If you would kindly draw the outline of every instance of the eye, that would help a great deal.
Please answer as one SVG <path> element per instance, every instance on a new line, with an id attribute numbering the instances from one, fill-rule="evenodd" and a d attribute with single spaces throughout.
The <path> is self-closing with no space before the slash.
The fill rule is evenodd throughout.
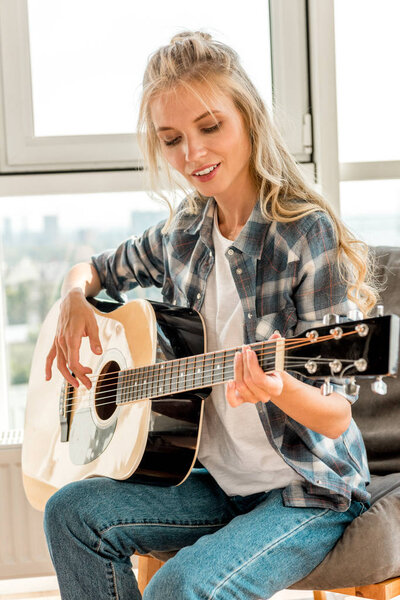
<path id="1" fill-rule="evenodd" d="M 218 123 L 212 126 L 207 128 L 203 128 L 203 132 L 206 133 L 212 133 L 220 129 L 220 128 L 222 124 L 223 123 L 219 122 Z"/>
<path id="2" fill-rule="evenodd" d="M 164 144 L 167 146 L 172 146 L 176 145 L 179 141 L 179 137 L 177 137 L 171 140 L 164 140 Z"/>

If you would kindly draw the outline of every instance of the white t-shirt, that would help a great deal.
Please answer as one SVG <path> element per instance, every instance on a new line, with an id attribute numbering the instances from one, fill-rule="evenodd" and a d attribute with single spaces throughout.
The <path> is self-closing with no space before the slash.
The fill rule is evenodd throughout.
<path id="1" fill-rule="evenodd" d="M 198 458 L 226 493 L 231 496 L 236 495 L 244 496 L 263 491 L 284 487 L 293 481 L 302 479 L 277 453 L 270 444 L 260 420 L 255 404 L 245 403 L 235 408 L 231 407 L 225 397 L 225 383 L 213 387 L 212 395 L 205 403 L 205 411 Z M 217 210 L 215 210 L 214 218 L 213 237 L 215 252 L 215 264 L 208 278 L 205 296 L 201 312 L 206 325 L 207 351 L 214 351 L 243 345 L 243 310 L 225 253 L 232 243 L 219 232 Z"/>

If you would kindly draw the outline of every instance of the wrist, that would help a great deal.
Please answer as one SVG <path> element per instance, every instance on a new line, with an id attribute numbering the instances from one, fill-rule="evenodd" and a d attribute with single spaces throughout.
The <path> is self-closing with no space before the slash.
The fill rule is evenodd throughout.
<path id="1" fill-rule="evenodd" d="M 63 290 L 61 294 L 61 298 L 62 300 L 66 298 L 67 296 L 71 298 L 78 297 L 86 298 L 83 288 L 79 286 L 76 286 Z"/>

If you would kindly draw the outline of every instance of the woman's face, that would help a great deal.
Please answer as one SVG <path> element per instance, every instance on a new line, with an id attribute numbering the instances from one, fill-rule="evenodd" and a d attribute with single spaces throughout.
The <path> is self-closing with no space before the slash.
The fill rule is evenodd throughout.
<path id="1" fill-rule="evenodd" d="M 160 141 L 162 152 L 168 163 L 180 173 L 202 194 L 208 197 L 213 196 L 217 200 L 234 201 L 236 197 L 240 199 L 254 189 L 249 170 L 249 161 L 251 150 L 249 135 L 241 115 L 230 97 L 221 92 L 215 93 L 212 100 L 208 100 L 209 112 L 200 98 L 208 98 L 201 84 L 197 84 L 194 89 L 199 93 L 200 99 L 195 93 L 182 87 L 164 93 L 154 99 L 151 104 L 151 117 Z"/>

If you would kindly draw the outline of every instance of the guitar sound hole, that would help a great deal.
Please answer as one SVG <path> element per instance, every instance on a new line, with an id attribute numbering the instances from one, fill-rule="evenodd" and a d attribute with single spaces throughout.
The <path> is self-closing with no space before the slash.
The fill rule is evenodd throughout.
<path id="1" fill-rule="evenodd" d="M 118 373 L 120 370 L 118 363 L 114 361 L 110 361 L 103 368 L 98 378 L 98 382 L 96 387 L 95 400 L 95 406 L 96 412 L 100 420 L 108 420 L 116 410 L 117 385 L 118 383 Z"/>

